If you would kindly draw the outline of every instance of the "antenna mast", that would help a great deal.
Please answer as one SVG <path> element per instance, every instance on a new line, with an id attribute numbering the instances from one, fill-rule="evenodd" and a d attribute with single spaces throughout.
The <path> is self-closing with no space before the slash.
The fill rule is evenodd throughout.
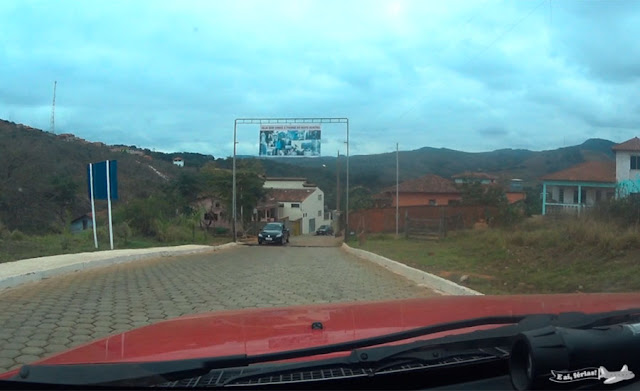
<path id="1" fill-rule="evenodd" d="M 57 81 L 54 81 L 53 97 L 52 108 L 50 123 L 50 131 L 55 134 L 55 105 L 56 91 Z"/>

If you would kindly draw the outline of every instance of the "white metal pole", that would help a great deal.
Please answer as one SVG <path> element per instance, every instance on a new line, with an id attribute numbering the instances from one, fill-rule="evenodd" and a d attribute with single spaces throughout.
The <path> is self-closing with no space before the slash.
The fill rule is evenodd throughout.
<path id="1" fill-rule="evenodd" d="M 92 225 L 93 231 L 94 243 L 96 250 L 98 247 L 97 234 L 96 225 L 95 206 L 94 191 L 93 168 L 93 164 L 89 163 L 89 170 L 90 192 L 90 197 L 92 212 Z"/>
<path id="2" fill-rule="evenodd" d="M 346 134 L 347 138 L 346 143 L 346 208 L 345 206 L 346 212 L 346 234 L 349 235 L 349 188 L 349 148 L 349 121 L 347 118 L 346 127 Z M 350 236 L 346 236 L 347 240 Z"/>
<path id="3" fill-rule="evenodd" d="M 396 238 L 398 237 L 399 229 L 399 145 L 397 142 L 396 147 L 396 217 Z"/>
<path id="4" fill-rule="evenodd" d="M 233 217 L 232 221 L 233 237 L 233 241 L 236 242 L 237 241 L 236 222 L 236 149 L 237 119 L 234 122 L 234 129 L 233 152 L 233 161 L 232 184 L 232 211 Z"/>
<path id="5" fill-rule="evenodd" d="M 110 182 L 110 168 L 109 160 L 106 161 L 106 178 L 107 192 L 108 214 L 109 224 L 110 246 L 111 250 L 115 249 L 114 248 L 113 239 L 112 215 L 111 203 Z"/>

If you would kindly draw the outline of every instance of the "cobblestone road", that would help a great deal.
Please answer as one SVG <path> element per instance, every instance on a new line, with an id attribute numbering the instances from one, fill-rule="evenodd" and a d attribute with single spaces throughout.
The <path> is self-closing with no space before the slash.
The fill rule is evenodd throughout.
<path id="1" fill-rule="evenodd" d="M 332 244 L 327 238 L 300 238 L 292 241 L 291 246 L 244 246 L 209 254 L 151 259 L 84 271 L 27 284 L 0 292 L 0 372 L 95 339 L 180 315 L 219 310 L 361 300 L 375 300 L 429 296 L 433 293 L 379 267 L 345 253 L 336 247 L 305 247 L 316 244 L 323 246 Z"/>

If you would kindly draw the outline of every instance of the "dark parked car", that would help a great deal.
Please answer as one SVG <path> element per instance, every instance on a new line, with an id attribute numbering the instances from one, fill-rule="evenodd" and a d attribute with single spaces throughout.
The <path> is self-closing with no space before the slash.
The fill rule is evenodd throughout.
<path id="1" fill-rule="evenodd" d="M 333 235 L 334 232 L 332 227 L 329 225 L 321 225 L 316 231 L 316 235 Z"/>
<path id="2" fill-rule="evenodd" d="M 262 229 L 258 235 L 258 244 L 271 243 L 276 243 L 282 245 L 289 242 L 290 232 L 283 223 L 272 222 L 265 225 Z"/>

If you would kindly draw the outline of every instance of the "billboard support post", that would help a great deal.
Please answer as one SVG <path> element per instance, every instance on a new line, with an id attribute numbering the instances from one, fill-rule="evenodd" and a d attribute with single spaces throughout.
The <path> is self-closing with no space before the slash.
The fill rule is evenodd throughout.
<path id="1" fill-rule="evenodd" d="M 238 120 L 236 119 L 234 122 L 234 127 L 233 150 L 233 159 L 232 182 L 232 213 L 233 217 L 232 222 L 233 242 L 237 242 L 236 219 L 236 157 L 237 135 L 237 124 Z"/>
<path id="2" fill-rule="evenodd" d="M 395 234 L 397 240 L 399 233 L 399 143 L 396 143 L 396 203 L 396 213 L 395 220 L 396 230 Z"/>
<path id="3" fill-rule="evenodd" d="M 256 124 L 300 124 L 304 123 L 311 124 L 333 123 L 338 124 L 346 124 L 347 147 L 346 188 L 347 186 L 346 209 L 346 215 L 347 228 L 345 231 L 345 236 L 348 229 L 348 220 L 349 206 L 348 202 L 349 194 L 349 119 L 342 117 L 342 118 L 332 117 L 334 118 L 238 118 L 234 120 L 234 134 L 233 157 L 233 170 L 232 193 L 232 209 L 233 217 L 232 221 L 233 237 L 234 242 L 237 241 L 236 224 L 236 211 L 237 207 L 236 200 L 236 168 L 237 134 L 237 125 Z"/>
<path id="4" fill-rule="evenodd" d="M 346 203 L 345 207 L 346 211 L 346 224 L 345 235 L 349 235 L 350 228 L 349 227 L 349 211 L 350 207 L 349 202 L 349 192 L 350 188 L 349 183 L 349 155 L 350 157 L 349 150 L 349 123 L 347 119 L 346 126 Z M 348 236 L 345 236 L 345 242 L 348 238 Z"/>

